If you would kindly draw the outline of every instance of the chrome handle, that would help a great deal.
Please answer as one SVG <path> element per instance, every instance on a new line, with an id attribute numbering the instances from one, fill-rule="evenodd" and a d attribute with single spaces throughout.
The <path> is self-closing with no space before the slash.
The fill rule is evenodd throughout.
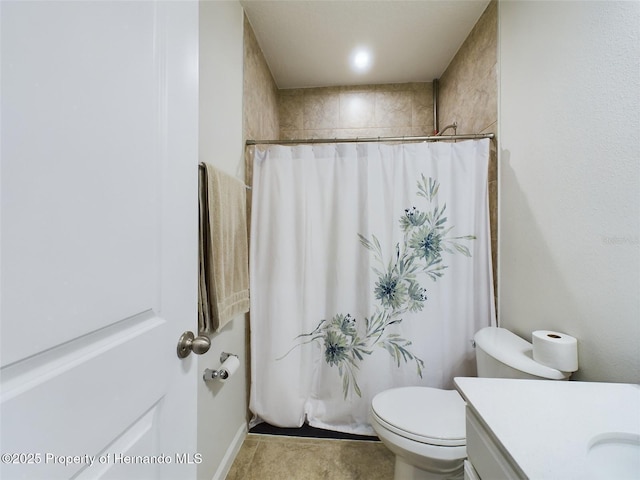
<path id="1" fill-rule="evenodd" d="M 179 358 L 185 358 L 192 352 L 198 355 L 206 353 L 209 349 L 211 345 L 210 339 L 206 336 L 201 336 L 195 337 L 193 333 L 189 331 L 185 331 L 180 338 L 177 347 L 177 354 Z"/>

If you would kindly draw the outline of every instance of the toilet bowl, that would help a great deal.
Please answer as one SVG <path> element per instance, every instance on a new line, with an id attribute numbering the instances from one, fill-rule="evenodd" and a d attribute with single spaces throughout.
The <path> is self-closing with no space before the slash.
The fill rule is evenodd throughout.
<path id="1" fill-rule="evenodd" d="M 415 386 L 395 388 L 381 392 L 372 399 L 369 420 L 380 440 L 395 454 L 395 480 L 456 480 L 464 478 L 464 461 L 466 456 L 465 403 L 457 391 Z M 570 377 L 571 372 L 562 372 L 537 363 L 532 359 L 532 345 L 506 329 L 495 327 L 488 327 L 481 330 L 474 336 L 479 377 L 566 380 Z"/>
<path id="2" fill-rule="evenodd" d="M 384 391 L 373 398 L 370 413 L 370 423 L 383 443 L 396 455 L 395 468 L 395 478 L 411 480 L 444 479 L 457 479 L 463 477 L 463 462 L 466 457 L 465 416 L 465 403 L 456 391 L 422 387 L 403 387 Z"/>

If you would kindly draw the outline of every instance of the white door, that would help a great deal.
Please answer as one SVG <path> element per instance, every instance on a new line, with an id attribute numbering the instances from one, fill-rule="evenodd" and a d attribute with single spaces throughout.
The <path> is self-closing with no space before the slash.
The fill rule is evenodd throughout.
<path id="1" fill-rule="evenodd" d="M 198 2 L 57 2 L 1 1 L 0 6 L 1 28 L 1 344 L 1 479 L 104 478 L 129 479 L 157 478 L 194 479 L 199 456 L 196 447 L 196 362 L 193 354 L 181 361 L 175 351 L 181 332 L 196 329 L 197 231 L 197 89 Z"/>

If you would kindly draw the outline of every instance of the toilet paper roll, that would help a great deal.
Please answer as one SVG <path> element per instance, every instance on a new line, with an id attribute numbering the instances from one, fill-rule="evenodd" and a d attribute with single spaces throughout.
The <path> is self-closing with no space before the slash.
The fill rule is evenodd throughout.
<path id="1" fill-rule="evenodd" d="M 533 331 L 532 338 L 533 342 L 533 359 L 537 362 L 552 368 L 565 372 L 573 372 L 578 370 L 578 361 L 577 340 L 573 337 L 562 333 L 545 330 Z"/>
<path id="2" fill-rule="evenodd" d="M 230 355 L 222 364 L 219 370 L 219 374 L 218 379 L 223 382 L 225 381 L 235 373 L 239 367 L 240 363 L 238 357 L 234 355 Z"/>

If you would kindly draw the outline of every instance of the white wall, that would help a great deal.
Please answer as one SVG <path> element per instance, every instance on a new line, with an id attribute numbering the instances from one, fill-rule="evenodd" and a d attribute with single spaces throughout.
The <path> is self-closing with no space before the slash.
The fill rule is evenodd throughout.
<path id="1" fill-rule="evenodd" d="M 575 378 L 591 381 L 640 382 L 640 2 L 522 2 L 502 1 L 499 6 L 499 129 L 500 133 L 499 208 L 499 307 L 501 324 L 526 338 L 536 329 L 560 330 L 578 338 L 580 369 Z"/>
<path id="2" fill-rule="evenodd" d="M 239 3 L 234 1 L 200 1 L 200 99 L 199 158 L 244 181 L 242 122 L 243 60 L 243 11 Z M 245 316 L 238 316 L 218 334 L 211 335 L 212 344 L 208 353 L 198 358 L 200 378 L 205 368 L 218 369 L 220 353 L 225 352 L 237 354 L 241 361 L 241 368 L 226 383 L 198 381 L 198 452 L 202 454 L 204 460 L 198 467 L 198 480 L 224 479 L 246 433 L 245 338 Z"/>

